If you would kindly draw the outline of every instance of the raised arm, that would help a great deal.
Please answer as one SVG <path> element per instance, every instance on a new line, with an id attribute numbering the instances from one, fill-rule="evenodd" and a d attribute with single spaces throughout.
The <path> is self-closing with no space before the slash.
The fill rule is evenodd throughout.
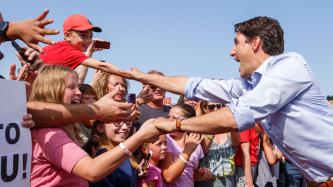
<path id="1" fill-rule="evenodd" d="M 43 52 L 42 48 L 38 45 L 38 42 L 42 42 L 47 44 L 51 44 L 55 42 L 43 36 L 46 35 L 54 35 L 59 33 L 59 30 L 51 29 L 47 29 L 44 27 L 52 23 L 53 23 L 53 19 L 46 19 L 47 14 L 48 16 L 49 10 L 45 10 L 43 13 L 36 18 L 22 21 L 14 22 L 9 22 L 8 28 L 5 37 L 6 37 L 10 40 L 20 39 L 32 48 L 40 52 Z M 0 43 L 4 42 L 4 38 L 0 38 Z"/>

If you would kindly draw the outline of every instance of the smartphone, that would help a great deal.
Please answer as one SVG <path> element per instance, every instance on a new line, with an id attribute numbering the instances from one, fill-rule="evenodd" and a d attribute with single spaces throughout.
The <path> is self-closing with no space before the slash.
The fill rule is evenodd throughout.
<path id="1" fill-rule="evenodd" d="M 151 162 L 152 156 L 153 154 L 151 150 L 150 149 L 145 159 L 144 158 L 143 168 L 142 166 L 142 171 L 146 171 L 149 165 L 150 160 Z"/>
<path id="2" fill-rule="evenodd" d="M 132 93 L 128 95 L 128 102 L 134 104 L 136 104 L 136 94 L 134 93 Z"/>
<path id="3" fill-rule="evenodd" d="M 111 43 L 107 41 L 102 41 L 96 40 L 94 45 L 96 48 L 109 49 L 110 49 L 110 47 Z"/>
<path id="4" fill-rule="evenodd" d="M 33 64 L 35 62 L 35 58 L 31 60 L 28 60 L 28 58 L 25 54 L 25 52 L 22 47 L 21 48 L 15 40 L 14 40 L 10 42 L 12 43 L 12 45 L 17 51 L 23 59 L 25 61 L 28 63 Z"/>

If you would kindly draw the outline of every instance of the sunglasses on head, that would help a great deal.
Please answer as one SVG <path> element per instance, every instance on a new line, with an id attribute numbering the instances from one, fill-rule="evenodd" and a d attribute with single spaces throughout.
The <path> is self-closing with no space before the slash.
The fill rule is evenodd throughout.
<path id="1" fill-rule="evenodd" d="M 213 110 L 216 109 L 214 108 L 219 109 L 226 106 L 225 104 L 221 103 L 217 104 L 208 104 L 204 106 L 204 108 L 209 110 Z"/>

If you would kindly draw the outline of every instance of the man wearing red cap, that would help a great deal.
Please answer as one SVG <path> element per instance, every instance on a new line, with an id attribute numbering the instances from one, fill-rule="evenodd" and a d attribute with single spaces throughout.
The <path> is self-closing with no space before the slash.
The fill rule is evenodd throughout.
<path id="1" fill-rule="evenodd" d="M 85 66 L 103 70 L 110 73 L 117 74 L 117 68 L 112 65 L 112 64 L 99 61 L 89 57 L 93 54 L 88 55 L 84 54 L 84 53 L 92 43 L 93 32 L 100 32 L 103 30 L 99 27 L 95 26 L 84 16 L 79 14 L 75 14 L 68 17 L 64 22 L 63 27 L 64 37 L 64 41 L 57 42 L 56 44 L 46 46 L 44 49 L 44 54 L 39 54 L 45 64 L 58 64 L 66 66 L 72 69 L 76 68 L 81 64 Z"/>

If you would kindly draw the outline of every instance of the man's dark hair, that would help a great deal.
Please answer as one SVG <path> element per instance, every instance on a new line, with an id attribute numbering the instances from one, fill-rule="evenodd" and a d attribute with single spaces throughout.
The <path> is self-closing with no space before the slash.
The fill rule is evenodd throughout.
<path id="1" fill-rule="evenodd" d="M 262 48 L 265 53 L 271 55 L 271 56 L 276 55 L 282 54 L 284 50 L 284 32 L 279 23 L 276 19 L 271 18 L 267 17 L 256 17 L 237 24 L 235 24 L 235 32 L 238 32 L 244 35 L 247 39 L 251 41 L 254 37 L 261 37 L 259 38 L 263 41 L 262 44 Z"/>

